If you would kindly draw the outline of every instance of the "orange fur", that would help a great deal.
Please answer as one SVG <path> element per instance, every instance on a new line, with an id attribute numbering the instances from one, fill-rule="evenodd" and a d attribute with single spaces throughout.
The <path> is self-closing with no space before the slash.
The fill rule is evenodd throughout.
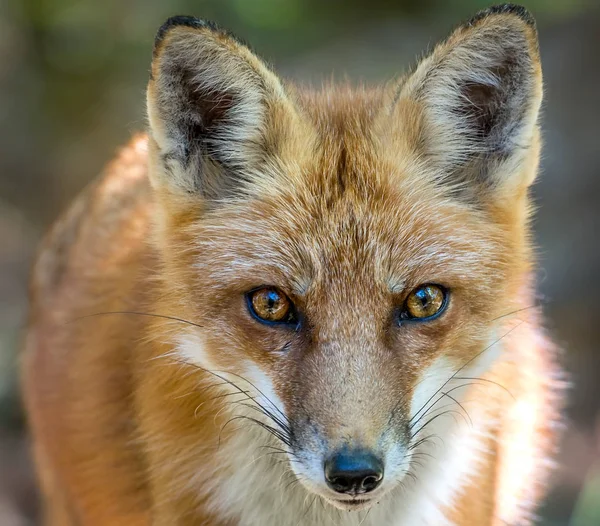
<path id="1" fill-rule="evenodd" d="M 148 91 L 150 133 L 136 138 L 56 224 L 42 245 L 32 278 L 30 319 L 23 368 L 24 390 L 49 525 L 159 525 L 430 524 L 529 524 L 544 490 L 556 442 L 563 385 L 553 346 L 544 338 L 532 290 L 534 261 L 529 234 L 529 187 L 536 174 L 539 151 L 537 113 L 541 99 L 541 74 L 534 26 L 521 9 L 503 8 L 483 13 L 458 30 L 404 79 L 377 90 L 330 86 L 317 93 L 286 86 L 244 46 L 216 28 L 190 19 L 173 19 L 159 32 Z M 386 460 L 385 479 L 373 500 L 352 510 L 325 487 L 319 468 L 327 454 L 346 446 L 374 450 Z M 249 314 L 244 293 L 265 284 L 284 290 L 304 317 L 296 330 L 261 324 Z M 448 309 L 436 320 L 399 326 L 393 317 L 412 289 L 432 281 L 450 290 Z M 262 427 L 283 422 L 293 430 L 284 444 Z M 430 427 L 447 445 L 439 445 L 416 425 L 441 414 Z"/>

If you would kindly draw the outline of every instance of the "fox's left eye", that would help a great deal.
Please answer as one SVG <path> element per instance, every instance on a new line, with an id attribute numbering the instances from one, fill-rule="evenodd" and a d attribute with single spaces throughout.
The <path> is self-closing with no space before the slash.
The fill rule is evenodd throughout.
<path id="1" fill-rule="evenodd" d="M 447 291 L 443 287 L 433 284 L 426 284 L 418 287 L 409 294 L 400 313 L 400 321 L 406 320 L 425 321 L 435 318 L 443 312 L 447 304 Z"/>
<path id="2" fill-rule="evenodd" d="M 281 324 L 291 324 L 296 323 L 296 319 L 294 307 L 292 302 L 287 295 L 277 288 L 273 287 L 262 287 L 246 293 L 249 311 L 261 322 Z"/>

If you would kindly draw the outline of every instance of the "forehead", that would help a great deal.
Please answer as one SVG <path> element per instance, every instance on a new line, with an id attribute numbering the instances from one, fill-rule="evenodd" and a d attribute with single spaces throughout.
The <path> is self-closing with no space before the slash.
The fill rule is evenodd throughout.
<path id="1" fill-rule="evenodd" d="M 266 283 L 284 285 L 301 293 L 311 286 L 328 287 L 329 293 L 360 283 L 394 292 L 425 281 L 468 280 L 479 272 L 493 270 L 495 275 L 502 276 L 502 232 L 474 206 L 454 198 L 423 168 L 414 152 L 400 151 L 385 140 L 379 140 L 376 121 L 383 104 L 383 96 L 377 91 L 350 90 L 336 87 L 335 97 L 329 91 L 302 94 L 301 101 L 319 134 L 310 154 L 278 159 L 271 164 L 268 172 L 260 175 L 262 182 L 248 192 L 250 198 L 222 207 L 205 217 L 199 237 L 201 243 L 209 242 L 213 268 L 238 280 L 245 275 Z"/>
<path id="2" fill-rule="evenodd" d="M 327 288 L 329 292 L 347 295 L 360 285 L 395 292 L 429 281 L 449 283 L 460 279 L 464 282 L 494 268 L 501 275 L 500 243 L 495 231 L 477 211 L 418 181 L 412 183 L 407 175 L 384 173 L 390 168 L 374 161 L 353 163 L 351 154 L 347 153 L 346 161 L 336 167 L 337 172 L 317 163 L 305 176 L 302 183 L 278 189 L 269 195 L 256 198 L 241 206 L 232 206 L 207 219 L 198 238 L 211 244 L 209 253 L 214 268 L 237 279 L 246 275 L 258 284 L 268 283 L 284 286 L 300 294 L 312 287 Z M 368 168 L 368 172 L 358 172 L 361 163 Z M 336 164 L 330 157 L 328 165 Z"/>

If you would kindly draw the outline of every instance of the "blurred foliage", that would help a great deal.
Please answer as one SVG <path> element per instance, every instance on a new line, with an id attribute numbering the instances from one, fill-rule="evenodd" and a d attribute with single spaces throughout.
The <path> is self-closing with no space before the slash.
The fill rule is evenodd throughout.
<path id="1" fill-rule="evenodd" d="M 271 59 L 286 57 L 333 39 L 352 28 L 357 33 L 370 22 L 391 17 L 445 18 L 456 21 L 490 4 L 484 0 L 466 0 L 447 2 L 440 0 L 328 0 L 173 0 L 165 1 L 126 0 L 12 0 L 8 24 L 21 30 L 26 38 L 26 62 L 36 70 L 38 80 L 43 83 L 41 96 L 53 100 L 50 108 L 64 119 L 75 119 L 82 124 L 81 111 L 103 96 L 107 86 L 128 71 L 133 79 L 147 69 L 153 34 L 164 19 L 174 14 L 189 14 L 214 20 L 251 41 L 254 47 Z M 587 0 L 531 0 L 524 3 L 539 16 L 561 16 L 584 8 Z"/>
<path id="2" fill-rule="evenodd" d="M 596 468 L 591 470 L 590 474 L 584 485 L 580 495 L 571 520 L 571 526 L 588 526 L 600 524 L 600 504 L 599 500 L 600 492 L 600 466 L 596 466 Z"/>

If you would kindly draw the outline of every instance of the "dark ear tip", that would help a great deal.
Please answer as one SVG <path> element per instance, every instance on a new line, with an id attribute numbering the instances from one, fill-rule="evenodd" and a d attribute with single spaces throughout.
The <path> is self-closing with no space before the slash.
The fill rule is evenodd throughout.
<path id="1" fill-rule="evenodd" d="M 471 26 L 475 25 L 482 20 L 494 15 L 506 14 L 510 14 L 518 17 L 529 26 L 535 30 L 536 24 L 534 17 L 526 8 L 520 5 L 507 3 L 494 6 L 478 12 L 477 14 L 468 21 L 466 25 Z"/>
<path id="2" fill-rule="evenodd" d="M 215 23 L 190 16 L 185 16 L 181 15 L 179 16 L 174 16 L 169 18 L 161 25 L 156 34 L 154 44 L 154 54 L 156 52 L 168 32 L 176 27 L 183 26 L 198 29 L 209 29 L 213 31 L 221 31 Z"/>

